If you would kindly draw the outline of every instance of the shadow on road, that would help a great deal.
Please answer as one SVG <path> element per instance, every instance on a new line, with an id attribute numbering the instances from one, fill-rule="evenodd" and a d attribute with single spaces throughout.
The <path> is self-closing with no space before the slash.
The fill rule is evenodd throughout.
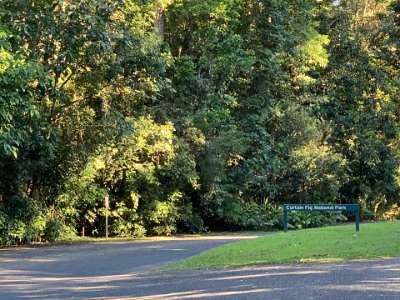
<path id="1" fill-rule="evenodd" d="M 200 239 L 180 239 L 146 242 L 126 242 L 107 244 L 92 244 L 69 247 L 29 248 L 16 251 L 0 251 L 0 299 L 136 299 L 141 300 L 164 299 L 286 299 L 304 300 L 315 299 L 350 299 L 354 300 L 375 299 L 400 299 L 400 258 L 396 258 L 377 261 L 366 261 L 338 264 L 257 266 L 242 268 L 219 269 L 202 271 L 182 271 L 167 273 L 158 273 L 153 271 L 165 264 L 232 241 L 250 237 L 239 237 L 219 237 Z"/>
<path id="2" fill-rule="evenodd" d="M 131 273 L 106 276 L 71 277 L 67 274 L 10 270 L 0 270 L 2 293 L 8 292 L 9 298 L 47 299 L 75 298 L 84 299 L 136 299 L 140 300 L 163 299 L 169 300 L 178 299 L 335 299 L 400 299 L 400 259 L 393 259 L 380 262 L 361 262 L 339 265 L 322 265 L 312 266 L 308 265 L 290 266 L 266 266 L 237 269 L 200 271 L 189 272 L 185 271 L 162 274 L 150 273 L 135 274 Z"/>

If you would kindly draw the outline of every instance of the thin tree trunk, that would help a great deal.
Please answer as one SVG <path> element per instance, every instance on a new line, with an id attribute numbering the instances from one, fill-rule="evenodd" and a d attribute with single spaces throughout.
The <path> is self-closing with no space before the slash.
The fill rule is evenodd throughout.
<path id="1" fill-rule="evenodd" d="M 159 34 L 163 39 L 164 36 L 164 10 L 165 8 L 163 4 L 158 1 L 156 1 L 155 4 L 155 27 Z"/>

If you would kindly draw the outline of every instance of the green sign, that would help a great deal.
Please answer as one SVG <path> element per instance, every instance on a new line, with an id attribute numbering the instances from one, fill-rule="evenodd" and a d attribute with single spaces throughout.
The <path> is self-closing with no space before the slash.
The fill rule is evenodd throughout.
<path id="1" fill-rule="evenodd" d="M 347 211 L 355 213 L 356 231 L 359 231 L 360 212 L 358 204 L 285 204 L 283 207 L 283 217 L 284 231 L 286 232 L 288 229 L 288 211 L 309 211 L 307 212 L 316 211 Z"/>

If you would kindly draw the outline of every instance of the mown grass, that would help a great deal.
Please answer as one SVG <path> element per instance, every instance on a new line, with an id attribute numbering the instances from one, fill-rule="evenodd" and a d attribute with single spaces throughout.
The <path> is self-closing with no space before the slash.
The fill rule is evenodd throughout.
<path id="1" fill-rule="evenodd" d="M 361 259 L 369 259 L 400 256 L 400 222 L 384 222 L 378 223 L 361 224 L 359 233 L 355 231 L 355 226 L 351 225 L 319 228 L 270 234 L 257 239 L 246 240 L 225 245 L 199 254 L 172 265 L 167 266 L 164 270 L 197 269 L 238 266 L 262 264 L 287 263 L 314 263 L 331 262 Z"/>

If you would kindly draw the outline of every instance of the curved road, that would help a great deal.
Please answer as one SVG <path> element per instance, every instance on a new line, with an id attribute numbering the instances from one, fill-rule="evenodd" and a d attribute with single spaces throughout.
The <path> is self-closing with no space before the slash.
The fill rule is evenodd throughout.
<path id="1" fill-rule="evenodd" d="M 136 299 L 141 300 L 164 299 L 168 300 L 179 299 L 303 299 L 400 299 L 400 258 L 377 261 L 322 265 L 296 265 L 266 266 L 198 271 L 184 271 L 160 274 L 156 270 L 164 265 L 220 245 L 240 239 L 258 237 L 254 235 L 234 235 L 197 238 L 178 238 L 147 241 L 100 243 L 69 246 L 39 247 L 0 250 L 0 299 Z"/>

